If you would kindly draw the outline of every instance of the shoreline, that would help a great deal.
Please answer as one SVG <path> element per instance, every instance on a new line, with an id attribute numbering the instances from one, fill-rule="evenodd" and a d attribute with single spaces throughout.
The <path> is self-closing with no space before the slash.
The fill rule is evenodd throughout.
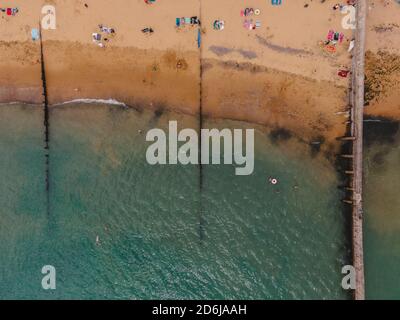
<path id="1" fill-rule="evenodd" d="M 114 99 L 133 107 L 138 106 L 161 111 L 166 109 L 196 115 L 201 109 L 204 116 L 257 123 L 268 127 L 289 130 L 306 142 L 324 136 L 326 151 L 339 146 L 335 139 L 345 133 L 345 118 L 336 114 L 346 109 L 349 79 L 337 76 L 338 69 L 351 65 L 347 49 L 352 32 L 341 27 L 342 13 L 332 10 L 331 1 L 310 4 L 306 7 L 297 2 L 288 2 L 278 7 L 260 0 L 254 0 L 245 5 L 261 9 L 260 15 L 252 18 L 261 20 L 261 28 L 254 30 L 244 29 L 244 18 L 239 15 L 245 4 L 222 0 L 217 4 L 209 0 L 195 0 L 162 2 L 149 6 L 142 1 L 117 0 L 118 6 L 102 0 L 84 2 L 79 0 L 69 3 L 54 0 L 57 11 L 57 30 L 43 30 L 43 45 L 49 106 L 80 98 Z M 29 28 L 38 25 L 34 13 L 41 8 L 42 1 L 32 0 L 32 3 L 21 3 L 18 15 L 0 22 L 6 24 L 9 31 L 0 31 L 0 60 L 12 65 L 10 69 L 25 63 L 25 74 L 13 82 L 15 87 L 26 86 L 25 81 L 37 89 L 36 99 L 21 95 L 22 99 L 16 99 L 18 93 L 8 96 L 0 91 L 0 101 L 13 101 L 42 102 L 38 45 L 26 39 Z M 92 42 L 91 33 L 98 31 L 99 23 L 116 28 L 116 35 L 111 37 L 103 49 Z M 343 32 L 343 43 L 339 44 L 335 53 L 328 53 L 318 44 L 326 38 L 329 30 Z M 197 42 L 198 28 L 186 26 L 182 28 L 175 27 L 176 16 L 201 16 L 201 48 Z M 213 30 L 213 20 L 223 18 L 227 27 L 222 31 Z M 150 37 L 139 32 L 143 26 L 152 26 L 155 31 Z M 9 82 L 0 75 L 0 88 Z M 5 55 L 1 49 L 14 43 Z M 131 12 L 139 12 L 133 20 Z M 290 18 L 291 24 L 281 22 Z M 293 36 L 294 27 L 299 36 Z M 26 50 L 34 45 L 35 50 Z M 6 63 L 0 61 L 0 67 Z"/>
<path id="2" fill-rule="evenodd" d="M 197 27 L 178 29 L 174 27 L 172 18 L 181 4 L 178 0 L 149 6 L 124 0 L 117 0 L 120 4 L 143 13 L 134 24 L 130 22 L 130 15 L 119 7 L 116 12 L 109 14 L 110 4 L 103 0 L 95 2 L 88 1 L 89 7 L 85 9 L 82 0 L 69 5 L 54 0 L 57 10 L 57 31 L 46 30 L 43 34 L 44 57 L 46 69 L 47 89 L 50 109 L 57 105 L 77 102 L 81 99 L 115 102 L 139 110 L 148 109 L 160 114 L 171 111 L 196 116 L 201 112 L 204 118 L 240 121 L 263 126 L 278 139 L 290 135 L 324 153 L 332 160 L 341 151 L 341 143 L 336 139 L 345 135 L 349 94 L 349 79 L 338 77 L 337 70 L 350 65 L 350 55 L 346 49 L 353 32 L 341 29 L 342 14 L 332 9 L 330 1 L 310 4 L 306 10 L 300 3 L 288 3 L 278 8 L 256 0 L 251 5 L 262 7 L 260 19 L 263 26 L 260 30 L 250 31 L 244 29 L 239 14 L 242 4 L 234 4 L 231 12 L 223 11 L 230 0 L 221 0 L 221 4 L 211 6 L 211 2 L 204 0 L 200 9 L 197 1 L 188 0 L 179 12 L 202 15 L 202 47 L 198 49 L 196 41 Z M 29 4 L 23 4 L 19 15 L 5 22 L 12 28 L 0 39 L 1 61 L 7 61 L 6 70 L 21 70 L 5 77 L 0 75 L 0 101 L 18 101 L 37 104 L 42 103 L 42 88 L 38 44 L 23 39 L 22 23 L 33 22 L 32 14 L 24 18 L 26 13 L 40 7 L 42 1 L 36 0 Z M 388 41 L 396 40 L 399 32 L 394 25 L 385 26 L 393 15 L 391 7 L 376 3 L 369 12 L 368 50 L 376 54 L 383 44 L 372 36 L 377 32 Z M 100 22 L 116 27 L 117 33 L 103 49 L 92 43 L 90 36 Z M 344 32 L 345 39 L 335 54 L 326 54 L 317 43 L 332 29 Z M 392 108 L 396 95 L 384 100 L 385 107 L 382 112 L 381 103 L 372 102 L 366 109 L 366 115 L 382 115 L 400 119 L 400 106 Z M 222 33 L 211 29 L 212 21 L 218 15 L 225 18 L 227 27 Z M 137 32 L 142 24 L 154 23 L 155 33 L 148 37 Z M 291 26 L 282 24 L 282 17 L 293 18 L 294 14 L 298 18 Z M 292 37 L 292 27 L 298 28 L 299 34 L 307 34 L 307 37 Z M 235 33 L 235 38 L 226 36 Z M 310 17 L 316 17 L 311 23 Z"/>
<path id="3" fill-rule="evenodd" d="M 242 121 L 263 126 L 271 131 L 285 129 L 297 136 L 301 142 L 310 143 L 317 138 L 324 137 L 323 151 L 340 150 L 340 143 L 335 139 L 345 134 L 345 117 L 338 116 L 345 108 L 347 91 L 346 84 L 335 84 L 273 69 L 248 62 L 240 63 L 232 60 L 224 61 L 217 59 L 205 59 L 201 62 L 204 67 L 203 74 L 203 116 L 211 118 Z M 72 77 L 68 84 L 66 95 L 61 93 L 66 87 L 59 74 L 64 74 L 64 69 L 47 72 L 50 107 L 64 104 L 79 103 L 86 99 L 95 103 L 119 104 L 138 109 L 148 108 L 160 112 L 169 111 L 198 116 L 200 96 L 198 89 L 200 82 L 190 81 L 190 93 L 183 97 L 186 102 L 179 101 L 182 95 L 175 91 L 175 105 L 169 101 L 174 100 L 165 96 L 157 101 L 156 95 L 162 95 L 170 78 L 193 79 L 198 65 L 188 66 L 186 70 L 178 70 L 172 66 L 180 59 L 178 54 L 168 51 L 163 54 L 156 54 L 146 61 L 146 66 L 138 78 L 150 79 L 151 85 L 137 81 L 137 92 L 148 86 L 152 89 L 157 86 L 159 90 L 150 100 L 146 93 L 138 97 L 125 90 L 130 84 L 128 77 L 123 86 L 122 95 L 117 97 L 107 94 L 98 96 L 84 93 L 97 91 L 97 85 L 108 87 L 107 80 L 99 83 L 86 77 L 78 90 L 72 89 L 74 83 L 78 87 L 79 79 Z M 42 87 L 33 89 L 38 93 L 34 99 L 11 100 L 1 99 L 2 103 L 15 103 L 40 104 Z M 163 84 L 158 86 L 157 71 L 148 70 L 155 63 L 164 70 Z M 391 113 L 386 111 L 385 117 L 397 121 L 397 112 L 395 108 Z M 230 78 L 229 87 L 220 87 L 220 77 Z M 119 80 L 118 71 L 113 71 L 111 85 L 115 89 L 113 81 Z M 332 86 L 334 93 L 330 90 L 331 98 L 327 101 L 325 87 Z M 192 61 L 196 64 L 196 53 L 192 53 Z M 366 115 L 375 116 L 374 112 L 370 113 L 366 106 Z M 22 87 L 22 91 L 11 89 L 13 93 L 26 92 Z M 260 102 L 260 97 L 268 101 L 267 105 Z M 170 62 L 165 57 L 166 53 L 170 55 Z M 181 87 L 177 85 L 177 90 L 184 91 Z M 186 53 L 181 53 L 181 57 L 186 57 Z M 3 87 L 0 92 L 8 91 Z M 289 91 L 288 96 L 281 97 Z M 307 90 L 313 94 L 307 95 Z M 250 78 L 254 82 L 247 82 Z M 122 96 L 125 91 L 126 98 Z M 96 74 L 91 75 L 96 79 Z M 303 97 L 303 103 L 299 102 Z"/>
<path id="4" fill-rule="evenodd" d="M 350 65 L 350 56 L 346 49 L 352 32 L 340 27 L 343 18 L 340 12 L 332 10 L 331 1 L 309 4 L 306 9 L 299 3 L 290 3 L 277 7 L 255 0 L 249 5 L 261 8 L 262 29 L 250 31 L 244 29 L 239 13 L 242 8 L 240 3 L 233 5 L 232 12 L 224 10 L 230 0 L 223 0 L 217 5 L 204 0 L 200 9 L 198 1 L 189 0 L 183 5 L 177 0 L 149 6 L 142 2 L 135 3 L 125 0 L 118 0 L 117 8 L 103 0 L 89 1 L 87 8 L 81 0 L 66 4 L 54 0 L 57 11 L 57 30 L 43 30 L 43 40 L 49 103 L 53 105 L 82 98 L 114 99 L 132 107 L 141 106 L 161 111 L 167 109 L 195 115 L 201 109 L 205 116 L 251 122 L 271 127 L 284 128 L 309 141 L 321 135 L 331 144 L 337 145 L 336 138 L 343 135 L 346 129 L 346 118 L 338 115 L 347 109 L 349 80 L 338 77 L 337 70 Z M 4 72 L 0 77 L 0 102 L 17 101 L 32 103 L 42 103 L 42 84 L 40 78 L 40 52 L 38 44 L 29 40 L 27 35 L 29 28 L 37 24 L 36 9 L 38 13 L 43 1 L 34 0 L 30 3 L 20 4 L 20 13 L 0 22 L 10 30 L 0 31 L 0 66 Z M 369 13 L 368 50 L 376 52 L 383 47 L 383 41 L 374 38 L 378 32 L 389 44 L 398 38 L 400 29 L 389 23 L 393 15 L 393 5 L 376 4 L 371 5 Z M 200 51 L 196 42 L 197 27 L 175 28 L 174 23 L 177 6 L 182 13 L 202 15 L 202 45 Z M 335 54 L 328 54 L 320 48 L 318 42 L 326 37 L 328 29 L 343 31 L 346 38 Z M 372 103 L 366 110 L 366 114 L 400 117 L 400 105 L 392 109 L 397 94 L 379 103 Z M 99 22 L 116 27 L 117 33 L 103 49 L 91 42 L 90 33 L 96 31 Z M 218 16 L 224 17 L 227 27 L 223 32 L 212 30 L 212 20 Z M 152 24 L 156 31 L 151 37 L 139 33 L 141 24 Z M 135 22 L 131 22 L 130 16 L 124 8 L 142 13 Z M 290 19 L 294 16 L 293 25 L 282 24 L 282 18 Z M 308 37 L 292 37 L 293 28 Z M 110 8 L 117 10 L 110 14 Z M 387 104 L 383 111 L 382 104 Z"/>
<path id="5" fill-rule="evenodd" d="M 319 161 L 325 162 L 334 169 L 336 173 L 340 173 L 337 164 L 337 153 L 336 146 L 328 146 L 323 136 L 317 137 L 321 140 L 307 141 L 293 132 L 281 127 L 274 126 L 272 127 L 265 124 L 230 118 L 225 118 L 210 116 L 203 116 L 203 120 L 205 124 L 204 128 L 215 128 L 207 125 L 207 121 L 214 123 L 223 122 L 234 125 L 235 123 L 239 125 L 260 131 L 267 136 L 270 143 L 276 146 L 283 147 L 283 150 L 289 151 L 293 149 L 295 153 L 299 152 L 298 146 L 304 146 L 303 152 L 307 151 L 310 157 Z M 96 107 L 115 108 L 118 110 L 131 110 L 141 114 L 146 111 L 153 114 L 155 118 L 159 118 L 163 116 L 168 118 L 171 113 L 178 118 L 186 117 L 194 119 L 190 122 L 196 123 L 198 118 L 198 114 L 192 114 L 174 110 L 170 108 L 159 110 L 137 105 L 133 106 L 114 100 L 110 101 L 99 99 L 78 99 L 48 106 L 51 115 L 52 110 L 67 108 L 98 108 Z M 0 107 L 7 107 L 11 105 L 16 105 L 24 107 L 29 107 L 43 109 L 43 104 L 19 102 L 5 103 L 1 102 Z M 176 120 L 174 117 L 169 120 Z M 51 117 L 50 119 L 50 128 L 51 126 Z"/>
<path id="6" fill-rule="evenodd" d="M 204 59 L 201 63 L 204 69 L 200 80 L 200 61 L 197 52 L 176 52 L 169 50 L 162 52 L 143 50 L 135 48 L 118 48 L 100 52 L 106 62 L 100 68 L 96 68 L 98 62 L 91 60 L 99 49 L 75 44 L 51 42 L 44 44 L 48 98 L 50 106 L 81 99 L 115 100 L 132 107 L 141 108 L 145 107 L 154 110 L 169 110 L 194 115 L 199 113 L 201 99 L 202 103 L 202 112 L 204 116 L 250 122 L 271 127 L 282 127 L 294 132 L 305 140 L 312 140 L 318 136 L 325 136 L 326 140 L 335 144 L 336 137 L 341 136 L 345 130 L 344 122 L 335 114 L 345 109 L 347 94 L 346 82 L 336 84 L 325 81 L 319 81 L 304 75 L 298 75 L 247 62 L 240 63 L 234 60 Z M 35 99 L 22 99 L 21 102 L 36 103 L 42 98 L 41 87 L 37 89 L 38 95 Z M 71 45 L 78 46 L 78 53 L 70 60 L 68 50 Z M 228 86 L 224 86 L 220 79 L 230 79 Z M 184 68 L 177 68 L 178 64 L 183 61 Z M 200 100 L 200 83 L 202 83 L 202 97 Z M 2 100 L 0 95 L 0 101 L 7 102 L 3 95 Z M 142 59 L 137 64 L 138 54 Z M 73 61 L 80 61 L 78 67 Z M 114 65 L 118 56 L 117 67 Z M 120 58 L 128 56 L 127 60 Z M 325 87 L 331 88 L 328 92 Z"/>

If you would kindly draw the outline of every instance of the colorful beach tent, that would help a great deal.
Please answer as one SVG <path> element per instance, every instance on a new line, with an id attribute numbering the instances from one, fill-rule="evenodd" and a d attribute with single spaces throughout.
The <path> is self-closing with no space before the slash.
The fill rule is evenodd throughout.
<path id="1" fill-rule="evenodd" d="M 11 15 L 14 16 L 19 12 L 19 10 L 16 6 L 16 8 L 0 8 L 0 11 L 4 13 L 6 13 L 6 15 L 11 16 Z"/>

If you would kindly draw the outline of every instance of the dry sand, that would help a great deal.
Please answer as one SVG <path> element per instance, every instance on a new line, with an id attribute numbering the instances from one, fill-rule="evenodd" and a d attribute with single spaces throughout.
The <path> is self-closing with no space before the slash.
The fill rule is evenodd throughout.
<path id="1" fill-rule="evenodd" d="M 339 145 L 334 140 L 345 132 L 345 117 L 336 114 L 346 109 L 348 80 L 337 76 L 339 68 L 350 65 L 350 56 L 347 52 L 348 42 L 352 36 L 351 31 L 341 29 L 343 14 L 331 8 L 338 1 L 328 0 L 324 2 L 313 0 L 286 1 L 280 6 L 272 6 L 269 1 L 261 0 L 236 1 L 228 0 L 178 0 L 158 1 L 152 5 L 146 5 L 143 0 L 59 0 L 47 1 L 37 0 L 21 1 L 0 1 L 0 6 L 18 6 L 20 10 L 17 16 L 0 18 L 0 102 L 17 101 L 41 102 L 41 87 L 38 43 L 30 41 L 30 29 L 38 25 L 42 4 L 55 4 L 57 11 L 57 29 L 43 31 L 43 40 L 49 100 L 53 104 L 78 98 L 116 99 L 138 107 L 167 108 L 195 115 L 200 111 L 200 93 L 202 98 L 202 109 L 205 115 L 254 122 L 264 125 L 271 129 L 284 128 L 292 132 L 304 141 L 327 140 L 326 148 Z M 345 33 L 346 38 L 337 53 L 329 54 L 321 49 L 319 42 L 325 39 L 330 28 Z M 175 28 L 175 17 L 198 15 L 202 21 L 202 48 L 197 48 L 197 27 Z M 100 23 L 116 29 L 116 34 L 103 49 L 92 43 L 91 34 L 97 31 Z M 252 19 L 261 21 L 262 27 L 256 30 L 245 30 L 240 12 L 245 6 L 259 8 L 262 14 Z M 394 21 L 396 17 L 394 8 L 387 10 L 378 2 L 370 12 L 372 26 L 376 24 L 381 11 L 386 10 L 385 22 Z M 212 24 L 215 19 L 225 20 L 225 30 L 213 31 Z M 393 48 L 386 40 L 369 42 L 373 50 L 384 45 Z M 145 35 L 139 31 L 149 25 L 156 31 L 152 36 Z M 374 39 L 373 30 L 368 36 Z"/>

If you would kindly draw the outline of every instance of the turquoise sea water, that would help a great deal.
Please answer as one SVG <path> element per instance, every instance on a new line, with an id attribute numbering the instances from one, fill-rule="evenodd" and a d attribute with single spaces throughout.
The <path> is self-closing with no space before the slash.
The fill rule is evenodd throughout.
<path id="1" fill-rule="evenodd" d="M 255 173 L 246 177 L 235 176 L 233 166 L 203 166 L 201 191 L 199 167 L 195 166 L 149 166 L 145 160 L 145 132 L 152 127 L 165 128 L 168 120 L 177 120 L 181 127 L 197 127 L 198 119 L 172 113 L 160 115 L 113 106 L 97 105 L 77 105 L 54 107 L 50 114 L 50 214 L 46 213 L 46 202 L 42 112 L 41 108 L 13 105 L 0 107 L 0 205 L 0 298 L 45 299 L 148 299 L 152 298 L 167 299 L 195 298 L 225 299 L 344 299 L 349 296 L 341 289 L 341 268 L 346 262 L 348 249 L 337 181 L 334 168 L 325 160 L 311 157 L 309 148 L 292 139 L 275 145 L 259 127 L 256 131 Z M 57 270 L 57 290 L 47 292 L 41 288 L 41 267 L 52 264 Z M 206 127 L 247 128 L 248 124 L 216 120 L 204 122 Z M 268 183 L 268 176 L 278 177 L 281 183 L 275 187 Z"/>
<path id="2" fill-rule="evenodd" d="M 398 195 L 400 188 L 400 128 L 399 124 L 381 121 L 367 123 L 367 128 L 371 133 L 369 137 L 365 154 L 365 228 L 365 240 L 364 245 L 366 277 L 366 296 L 370 299 L 400 299 L 400 199 Z"/>

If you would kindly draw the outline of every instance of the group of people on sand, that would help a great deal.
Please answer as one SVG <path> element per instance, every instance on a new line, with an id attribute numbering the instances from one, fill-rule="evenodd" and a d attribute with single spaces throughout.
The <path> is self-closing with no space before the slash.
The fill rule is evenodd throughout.
<path id="1" fill-rule="evenodd" d="M 105 48 L 105 42 L 109 42 L 111 36 L 112 38 L 116 33 L 114 28 L 107 27 L 101 24 L 99 25 L 98 25 L 100 32 L 101 33 L 93 33 L 92 36 L 92 40 L 99 46 L 103 48 L 104 46 Z"/>
<path id="2" fill-rule="evenodd" d="M 256 17 L 260 15 L 261 14 L 261 10 L 257 8 L 254 8 L 256 9 L 249 7 L 251 8 L 246 8 L 240 12 L 241 17 L 246 17 L 246 18 L 243 22 L 243 26 L 244 28 L 249 30 L 253 30 L 257 29 L 261 27 L 261 21 L 259 20 L 252 21 L 254 20 L 252 18 L 246 19 L 249 17 L 256 16 Z"/>
<path id="3" fill-rule="evenodd" d="M 15 16 L 19 11 L 20 10 L 16 7 L 17 8 L 0 8 L 0 11 L 4 13 L 6 13 L 7 16 Z"/>
<path id="4" fill-rule="evenodd" d="M 341 10 L 348 5 L 350 5 L 355 6 L 356 4 L 356 0 L 348 0 L 346 3 L 346 5 L 342 4 L 340 4 L 338 3 L 333 6 L 333 10 L 339 10 L 337 9 Z"/>

